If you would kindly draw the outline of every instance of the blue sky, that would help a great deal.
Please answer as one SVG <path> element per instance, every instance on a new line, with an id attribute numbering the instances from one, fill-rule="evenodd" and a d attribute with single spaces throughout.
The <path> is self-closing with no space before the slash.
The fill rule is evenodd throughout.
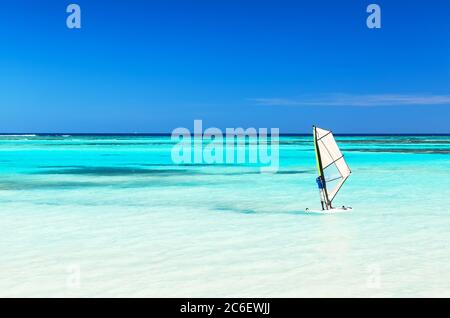
<path id="1" fill-rule="evenodd" d="M 450 133 L 450 1 L 417 1 L 244 1 L 187 1 L 108 1 L 92 0 L 48 1 L 18 1 L 0 2 L 0 132 L 169 132 L 180 126 L 192 128 L 194 119 L 203 119 L 203 127 L 279 127 L 282 133 L 309 132 L 313 123 L 338 132 Z M 82 30 L 71 30 L 66 27 L 66 6 L 71 3 L 79 4 L 82 11 Z M 380 4 L 382 11 L 382 29 L 373 30 L 366 28 L 366 6 L 371 3 Z"/>

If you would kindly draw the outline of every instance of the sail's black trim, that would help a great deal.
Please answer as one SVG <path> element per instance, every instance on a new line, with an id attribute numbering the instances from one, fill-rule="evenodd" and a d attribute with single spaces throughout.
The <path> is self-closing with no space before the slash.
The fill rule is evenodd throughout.
<path id="1" fill-rule="evenodd" d="M 325 149 L 330 157 L 331 159 L 332 157 L 333 161 L 334 163 L 334 159 L 330 152 L 322 140 L 322 144 Z M 320 153 L 320 148 L 319 151 Z"/>
<path id="2" fill-rule="evenodd" d="M 340 157 L 336 159 L 332 162 L 322 169 L 325 169 L 329 167 L 333 164 L 336 163 L 336 162 L 344 157 L 344 155 L 341 155 Z M 331 154 L 330 155 L 331 157 Z"/>
<path id="3" fill-rule="evenodd" d="M 340 177 L 337 177 L 333 179 L 326 180 L 326 182 L 331 182 L 339 179 L 343 179 L 343 178 L 342 174 Z"/>
<path id="4" fill-rule="evenodd" d="M 324 170 L 333 164 L 334 164 L 343 157 L 343 155 L 337 159 L 334 159 L 332 155 L 329 150 L 324 143 L 323 141 L 322 143 L 323 147 L 324 147 L 328 154 L 331 159 L 333 159 L 333 161 L 328 165 L 324 168 L 322 169 Z M 340 171 L 338 167 L 337 168 L 338 172 L 343 176 L 342 172 Z"/>
<path id="5" fill-rule="evenodd" d="M 329 132 L 317 139 L 319 141 L 323 138 L 332 133 L 330 130 Z"/>
<path id="6" fill-rule="evenodd" d="M 345 177 L 344 179 L 343 177 L 343 180 L 341 184 L 337 189 L 333 198 L 334 200 L 334 198 L 342 187 L 345 182 L 348 178 L 349 177 Z"/>

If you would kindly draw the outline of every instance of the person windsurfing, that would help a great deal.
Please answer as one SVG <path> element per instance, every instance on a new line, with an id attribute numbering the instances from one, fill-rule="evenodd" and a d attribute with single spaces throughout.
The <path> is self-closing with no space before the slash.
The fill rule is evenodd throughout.
<path id="1" fill-rule="evenodd" d="M 326 204 L 327 204 L 326 201 L 325 186 L 323 181 L 324 181 L 322 176 L 320 176 L 316 178 L 316 182 L 318 186 L 320 192 L 320 196 L 322 209 L 324 209 Z M 330 203 L 330 206 L 328 207 L 332 208 Z"/>

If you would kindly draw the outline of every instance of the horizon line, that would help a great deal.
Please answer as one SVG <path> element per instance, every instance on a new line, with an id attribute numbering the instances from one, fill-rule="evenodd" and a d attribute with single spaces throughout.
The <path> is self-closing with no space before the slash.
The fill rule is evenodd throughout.
<path id="1" fill-rule="evenodd" d="M 103 132 L 98 133 L 90 132 L 76 132 L 44 132 L 0 132 L 0 136 L 11 136 L 9 137 L 18 136 L 16 137 L 25 136 L 65 136 L 63 135 L 72 136 L 122 136 L 171 136 L 172 132 Z M 446 133 L 420 133 L 416 132 L 394 133 L 384 132 L 370 133 L 364 132 L 350 133 L 346 132 L 342 133 L 333 133 L 334 135 L 339 136 L 362 136 L 360 135 L 369 136 L 428 136 L 432 135 L 443 136 L 450 136 L 450 132 Z M 279 136 L 308 136 L 313 133 L 306 133 L 296 132 L 294 133 L 280 133 Z"/>

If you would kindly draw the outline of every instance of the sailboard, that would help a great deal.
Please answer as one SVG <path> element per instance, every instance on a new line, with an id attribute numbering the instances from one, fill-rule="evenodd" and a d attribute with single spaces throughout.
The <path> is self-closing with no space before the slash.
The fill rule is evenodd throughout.
<path id="1" fill-rule="evenodd" d="M 313 126 L 314 152 L 315 150 L 316 162 L 318 176 L 316 180 L 319 189 L 321 204 L 321 210 L 306 209 L 305 211 L 311 213 L 332 213 L 349 212 L 353 210 L 352 208 L 343 206 L 338 208 L 333 207 L 332 203 L 334 199 L 351 173 L 351 171 L 344 157 L 337 144 L 332 132 L 315 126 Z"/>

